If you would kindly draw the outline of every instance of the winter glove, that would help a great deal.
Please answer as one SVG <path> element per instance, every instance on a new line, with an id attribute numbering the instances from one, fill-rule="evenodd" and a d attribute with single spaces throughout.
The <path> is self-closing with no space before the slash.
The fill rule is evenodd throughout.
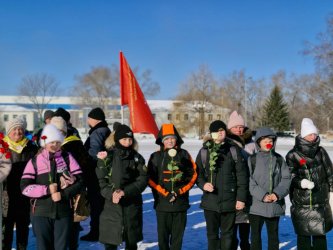
<path id="1" fill-rule="evenodd" d="M 63 174 L 60 178 L 60 185 L 61 189 L 64 189 L 71 185 L 75 182 L 76 178 L 76 177 L 68 173 L 66 174 L 68 174 L 67 176 L 64 172 Z"/>
<path id="2" fill-rule="evenodd" d="M 301 182 L 301 187 L 304 189 L 308 189 L 310 190 L 314 188 L 314 182 L 310 181 L 306 179 L 302 179 Z"/>
<path id="3" fill-rule="evenodd" d="M 329 202 L 332 212 L 333 210 L 333 192 L 330 192 L 329 195 Z"/>
<path id="4" fill-rule="evenodd" d="M 167 197 L 167 198 L 169 201 L 171 203 L 175 201 L 177 197 L 177 194 L 174 192 L 170 192 Z"/>

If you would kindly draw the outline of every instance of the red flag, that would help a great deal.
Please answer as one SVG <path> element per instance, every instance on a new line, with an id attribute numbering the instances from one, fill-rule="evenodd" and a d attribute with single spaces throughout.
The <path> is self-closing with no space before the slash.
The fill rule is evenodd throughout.
<path id="1" fill-rule="evenodd" d="M 130 120 L 132 129 L 134 133 L 149 133 L 154 134 L 156 139 L 158 133 L 158 129 L 155 121 L 150 109 L 137 81 L 122 52 L 120 52 L 120 91 L 121 105 L 128 105 L 130 114 Z"/>

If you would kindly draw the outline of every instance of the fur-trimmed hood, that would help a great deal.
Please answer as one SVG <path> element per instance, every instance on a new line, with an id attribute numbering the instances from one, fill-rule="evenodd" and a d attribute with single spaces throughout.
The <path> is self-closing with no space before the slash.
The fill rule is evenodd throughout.
<path id="1" fill-rule="evenodd" d="M 253 142 L 252 137 L 252 130 L 245 126 L 243 135 L 239 136 L 234 134 L 230 131 L 230 129 L 227 130 L 227 137 L 232 140 L 236 143 L 240 145 L 239 146 L 243 147 L 247 144 Z"/>
<path id="2" fill-rule="evenodd" d="M 116 144 L 115 139 L 115 131 L 114 131 L 106 138 L 105 143 L 105 148 L 108 150 L 110 150 L 114 148 Z M 135 138 L 133 138 L 133 140 L 132 149 L 137 150 L 138 148 L 138 144 Z"/>

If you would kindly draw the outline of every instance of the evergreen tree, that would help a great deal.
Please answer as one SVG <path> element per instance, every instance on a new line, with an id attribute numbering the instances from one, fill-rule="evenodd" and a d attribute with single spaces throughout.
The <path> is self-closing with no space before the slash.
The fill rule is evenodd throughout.
<path id="1" fill-rule="evenodd" d="M 263 111 L 262 122 L 263 125 L 271 128 L 275 130 L 276 131 L 280 131 L 289 130 L 289 114 L 287 104 L 284 102 L 282 94 L 280 89 L 276 84 L 275 86 L 271 92 L 270 96 L 269 96 L 264 105 Z"/>

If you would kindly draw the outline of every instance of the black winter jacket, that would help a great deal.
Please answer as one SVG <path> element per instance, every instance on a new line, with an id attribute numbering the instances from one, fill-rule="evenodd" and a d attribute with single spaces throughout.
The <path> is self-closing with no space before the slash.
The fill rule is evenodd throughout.
<path id="1" fill-rule="evenodd" d="M 248 198 L 249 178 L 249 171 L 238 147 L 228 140 L 221 145 L 218 151 L 218 158 L 216 162 L 215 169 L 212 173 L 214 189 L 212 193 L 204 191 L 201 202 L 201 208 L 221 213 L 222 212 L 235 212 L 236 201 L 246 202 Z M 203 148 L 199 151 L 196 160 L 198 176 L 197 184 L 199 188 L 203 190 L 204 183 L 210 182 L 211 177 L 211 173 L 209 165 L 210 158 L 208 148 L 213 142 L 210 140 L 203 144 Z M 230 148 L 235 146 L 237 154 L 237 162 L 235 162 L 231 154 Z M 201 157 L 201 150 L 208 150 L 207 151 L 207 158 L 204 163 Z"/>
<path id="2" fill-rule="evenodd" d="M 292 203 L 291 210 L 291 215 L 295 231 L 298 235 L 323 235 L 332 229 L 333 224 L 332 219 L 332 213 L 329 204 L 329 192 L 333 192 L 333 168 L 332 163 L 325 149 L 319 146 L 320 138 L 318 137 L 316 141 L 312 143 L 305 140 L 299 136 L 296 137 L 294 148 L 287 154 L 286 159 L 287 163 L 290 168 L 292 175 L 292 182 L 290 190 L 290 198 Z M 315 186 L 312 190 L 304 189 L 301 186 L 301 182 L 304 178 L 314 182 Z M 307 163 L 304 165 L 299 163 L 301 159 Z"/>
<path id="3" fill-rule="evenodd" d="M 103 121 L 99 123 L 94 127 L 89 130 L 89 136 L 85 142 L 84 145 L 90 156 L 94 161 L 96 163 L 93 165 L 96 165 L 98 152 L 106 150 L 104 145 L 106 138 L 109 136 L 111 132 L 109 128 L 108 129 L 108 124 L 104 121 Z"/>
<path id="4" fill-rule="evenodd" d="M 123 241 L 123 235 L 138 242 L 143 239 L 142 230 L 143 225 L 142 216 L 142 196 L 141 194 L 147 186 L 147 171 L 144 158 L 133 149 L 125 150 L 117 147 L 108 152 L 107 158 L 103 160 L 99 159 L 96 172 L 100 187 L 102 196 L 105 198 L 105 203 L 104 208 L 100 216 L 100 230 L 99 241 L 106 244 L 120 245 Z M 119 204 L 114 204 L 112 201 L 113 192 L 118 189 L 124 190 L 125 196 L 121 198 Z"/>
<path id="5" fill-rule="evenodd" d="M 168 165 L 172 159 L 168 154 L 168 150 L 157 151 L 151 155 L 148 165 L 149 180 L 149 184 L 152 189 L 154 197 L 154 207 L 157 211 L 170 212 L 175 212 L 186 211 L 190 207 L 189 202 L 189 191 L 193 186 L 197 178 L 196 165 L 187 151 L 177 147 L 177 153 L 173 160 L 175 161 L 179 170 L 173 172 L 173 176 L 180 172 L 182 175 L 180 179 L 176 179 L 173 185 L 173 191 L 178 195 L 174 202 L 170 202 L 172 190 L 172 181 L 171 183 L 172 174 L 168 167 Z"/>
<path id="6" fill-rule="evenodd" d="M 24 148 L 20 154 L 12 150 L 11 151 L 11 156 L 12 168 L 4 184 L 4 189 L 8 191 L 9 201 L 9 209 L 17 210 L 24 209 L 30 209 L 30 205 L 29 198 L 23 195 L 22 196 L 20 185 L 21 178 L 23 174 L 25 167 L 28 162 L 37 152 L 38 148 L 33 142 L 29 141 Z"/>

